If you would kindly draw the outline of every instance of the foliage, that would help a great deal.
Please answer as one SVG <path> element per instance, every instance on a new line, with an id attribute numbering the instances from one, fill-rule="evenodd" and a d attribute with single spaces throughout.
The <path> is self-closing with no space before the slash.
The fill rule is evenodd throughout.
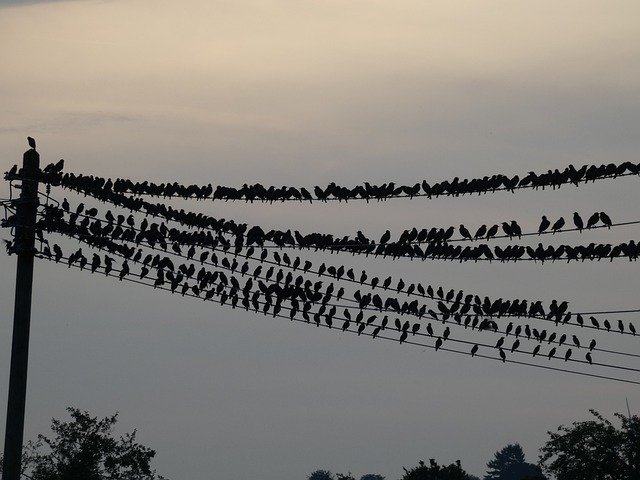
<path id="1" fill-rule="evenodd" d="M 522 480 L 528 477 L 540 477 L 542 473 L 540 467 L 526 462 L 524 453 L 520 445 L 516 444 L 510 444 L 494 454 L 494 458 L 487 464 L 488 471 L 483 480 Z"/>
<path id="2" fill-rule="evenodd" d="M 331 471 L 325 470 L 316 470 L 309 475 L 308 480 L 335 480 L 333 475 Z"/>
<path id="3" fill-rule="evenodd" d="M 112 430 L 117 420 L 118 414 L 99 419 L 75 408 L 67 408 L 72 420 L 67 423 L 53 418 L 51 428 L 54 434 L 52 438 L 38 434 L 38 440 L 27 444 L 23 450 L 23 475 L 32 480 L 163 480 L 150 466 L 150 461 L 155 455 L 155 451 L 135 442 L 136 430 L 116 439 L 112 435 Z"/>
<path id="4" fill-rule="evenodd" d="M 385 480 L 385 477 L 381 475 L 377 474 L 366 474 L 362 476 L 361 476 L 360 480 Z"/>
<path id="5" fill-rule="evenodd" d="M 344 474 L 338 473 L 336 474 L 337 480 L 356 480 L 351 473 L 351 472 L 346 473 L 348 474 Z"/>
<path id="6" fill-rule="evenodd" d="M 430 459 L 430 464 L 427 466 L 424 461 L 420 461 L 419 465 L 409 470 L 403 467 L 405 474 L 401 480 L 472 480 L 473 477 L 467 474 L 462 468 L 459 460 L 447 466 L 440 466 L 434 459 Z"/>
<path id="7" fill-rule="evenodd" d="M 550 438 L 541 450 L 540 461 L 545 471 L 553 475 L 559 480 L 572 480 L 578 478 L 582 480 L 628 480 L 640 478 L 640 417 L 634 415 L 628 418 L 618 413 L 614 414 L 621 422 L 620 430 L 596 411 L 590 410 L 595 419 L 587 421 L 575 422 L 569 427 L 560 425 L 557 432 L 548 432 Z"/>

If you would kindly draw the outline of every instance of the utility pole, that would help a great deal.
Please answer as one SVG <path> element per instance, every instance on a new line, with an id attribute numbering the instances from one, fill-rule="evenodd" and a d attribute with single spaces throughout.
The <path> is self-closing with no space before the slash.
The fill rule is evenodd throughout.
<path id="1" fill-rule="evenodd" d="M 10 374 L 5 438 L 2 480 L 19 480 L 21 475 L 21 461 L 24 425 L 30 324 L 34 255 L 35 251 L 35 226 L 38 201 L 38 191 L 39 155 L 35 149 L 35 141 L 29 139 L 32 148 L 24 153 L 23 160 L 21 190 L 20 196 L 17 202 L 15 237 L 13 249 L 17 254 L 17 269 Z"/>

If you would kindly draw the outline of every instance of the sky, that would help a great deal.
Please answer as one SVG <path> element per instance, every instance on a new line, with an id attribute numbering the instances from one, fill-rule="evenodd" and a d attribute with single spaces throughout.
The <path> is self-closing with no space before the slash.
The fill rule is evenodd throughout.
<path id="1" fill-rule="evenodd" d="M 432 1 L 278 0 L 214 1 L 89 0 L 40 2 L 12 0 L 0 4 L 0 153 L 5 170 L 22 158 L 28 134 L 36 138 L 43 164 L 64 158 L 69 171 L 105 176 L 188 183 L 303 185 L 433 181 L 502 173 L 511 175 L 590 163 L 638 161 L 640 110 L 640 37 L 637 2 L 552 1 Z M 591 407 L 612 418 L 612 413 L 640 409 L 640 390 L 636 386 L 465 357 L 329 331 L 231 310 L 93 276 L 55 264 L 36 261 L 25 438 L 34 438 L 71 405 L 103 417 L 118 410 L 122 432 L 137 428 L 140 442 L 155 449 L 157 471 L 173 479 L 195 478 L 297 480 L 320 468 L 336 472 L 381 473 L 391 480 L 422 459 L 448 463 L 460 458 L 467 471 L 481 476 L 496 449 L 518 441 L 534 463 L 550 429 L 586 418 Z M 479 197 L 401 200 L 380 203 L 255 205 L 175 202 L 182 207 L 265 227 L 352 234 L 359 230 L 373 236 L 414 226 L 475 225 L 516 219 L 525 230 L 535 230 L 542 215 L 570 218 L 573 212 L 605 211 L 616 221 L 637 220 L 637 177 L 556 191 L 501 193 Z M 569 300 L 575 311 L 637 308 L 637 265 L 626 261 L 565 264 L 469 264 L 346 258 L 344 265 L 490 296 Z M 7 398 L 15 259 L 1 253 L 0 268 L 0 399 Z M 566 236 L 567 243 L 626 241 L 637 237 L 633 227 Z M 607 347 L 633 352 L 635 339 L 607 337 Z M 8 198 L 8 186 L 2 182 L 0 197 Z M 0 407 L 0 424 L 4 429 L 5 409 Z M 55 198 L 75 196 L 53 190 Z"/>

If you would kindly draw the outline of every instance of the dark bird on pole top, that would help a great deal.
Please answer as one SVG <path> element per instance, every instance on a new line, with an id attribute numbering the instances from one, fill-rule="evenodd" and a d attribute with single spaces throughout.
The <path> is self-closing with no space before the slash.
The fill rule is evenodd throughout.
<path id="1" fill-rule="evenodd" d="M 32 148 L 30 149 L 36 150 L 36 142 L 34 138 L 29 136 L 27 138 L 29 146 Z"/>
<path id="2" fill-rule="evenodd" d="M 542 220 L 539 227 L 538 232 L 538 234 L 540 234 L 549 228 L 550 224 L 550 222 L 547 218 L 546 216 L 542 216 Z"/>
<path id="3" fill-rule="evenodd" d="M 552 229 L 554 233 L 559 230 L 565 225 L 565 221 L 563 217 L 561 217 L 553 224 Z"/>
<path id="4" fill-rule="evenodd" d="M 573 220 L 575 225 L 578 229 L 580 233 L 581 233 L 584 227 L 584 224 L 582 219 L 578 213 L 576 212 L 574 212 L 573 216 Z"/>

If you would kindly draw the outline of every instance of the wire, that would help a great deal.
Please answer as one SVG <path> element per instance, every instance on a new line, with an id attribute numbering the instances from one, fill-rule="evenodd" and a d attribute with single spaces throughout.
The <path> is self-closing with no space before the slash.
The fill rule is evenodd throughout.
<path id="1" fill-rule="evenodd" d="M 500 358 L 476 353 L 473 356 L 471 353 L 453 349 L 444 346 L 437 348 L 433 345 L 412 340 L 407 339 L 403 343 L 434 349 L 438 349 L 454 353 L 501 361 L 504 363 L 511 363 L 567 373 L 580 375 L 595 378 L 605 379 L 625 383 L 640 385 L 640 381 L 595 374 L 573 370 L 536 364 L 532 363 L 509 359 L 504 360 Z M 311 325 L 311 323 L 304 320 L 294 318 L 290 318 L 283 315 L 270 313 L 272 316 Z M 125 277 L 124 280 L 147 286 L 151 286 L 150 284 L 131 278 Z M 397 341 L 396 339 L 378 334 L 375 337 L 390 340 Z M 361 335 L 369 336 L 373 336 L 373 333 L 364 332 L 360 332 Z M 353 333 L 359 333 L 354 329 L 348 328 L 344 330 Z M 328 325 L 325 325 L 321 323 L 315 324 L 314 325 L 332 328 Z M 38 257 L 53 261 L 45 256 L 38 255 Z M 185 295 L 201 299 L 203 299 L 192 294 Z M 216 303 L 221 303 L 214 298 L 210 299 Z M 114 273 L 107 276 L 115 277 Z M 75 268 L 81 268 L 73 264 Z M 169 291 L 165 288 L 160 289 Z M 453 339 L 446 339 L 448 341 Z"/>
<path id="2" fill-rule="evenodd" d="M 235 256 L 239 256 L 250 260 L 259 261 L 262 263 L 266 263 L 290 269 L 293 269 L 289 265 L 278 263 L 264 259 L 258 259 L 249 255 L 236 252 Z M 559 322 L 551 319 L 529 315 L 514 315 L 507 314 L 503 315 L 497 315 L 498 317 L 503 316 L 509 317 L 510 316 L 516 316 L 528 318 L 536 318 L 542 320 L 553 322 L 557 325 Z M 370 286 L 373 290 L 372 284 L 368 282 L 359 282 L 346 277 L 338 278 L 332 275 L 323 275 L 331 278 L 342 279 L 357 284 Z M 444 299 L 422 294 L 411 292 L 416 296 L 442 301 L 448 301 Z M 579 326 L 582 328 L 589 328 L 597 330 L 601 329 L 587 325 L 586 326 L 576 323 L 567 321 L 563 324 Z M 95 217 L 86 215 L 81 213 L 82 214 L 73 214 L 102 222 L 103 221 Z M 189 245 L 198 246 L 198 248 L 211 249 L 210 247 L 189 243 Z M 136 232 L 141 232 L 143 231 L 134 227 L 136 226 L 127 226 L 132 230 Z M 404 294 L 408 294 L 406 293 L 394 288 L 390 287 L 387 289 Z M 312 274 L 320 272 L 309 269 L 304 273 L 308 272 Z M 226 253 L 225 249 L 213 248 L 214 250 Z M 482 314 L 487 317 L 495 317 L 494 315 L 486 314 Z M 469 303 L 462 302 L 463 305 L 473 305 Z M 136 245 L 139 245 L 139 241 L 135 241 Z M 628 335 L 633 335 L 630 331 Z M 72 213 L 65 212 L 70 215 Z M 59 212 L 63 212 L 61 209 Z M 132 240 L 130 243 L 134 243 Z M 165 252 L 168 250 L 162 250 Z M 453 304 L 453 301 L 449 302 Z M 295 268 L 293 268 L 294 272 Z"/>
<path id="3" fill-rule="evenodd" d="M 404 312 L 400 312 L 384 308 L 380 310 L 374 307 L 358 308 L 361 310 L 380 312 L 386 312 L 402 316 L 406 315 L 413 316 L 419 319 L 424 318 L 460 327 L 467 329 L 468 325 L 452 320 L 441 319 L 433 316 L 427 313 L 423 315 L 418 315 L 410 311 Z M 153 251 L 157 251 L 190 261 L 193 260 L 193 262 L 212 266 L 219 269 L 236 273 L 238 269 L 230 268 L 219 263 L 214 263 L 207 261 L 198 261 L 183 254 L 168 250 L 163 250 L 145 243 L 143 248 L 147 248 Z M 611 350 L 596 347 L 591 349 L 608 353 L 634 357 L 640 357 L 640 355 L 631 353 Z M 68 235 L 64 233 L 55 231 L 59 234 L 68 236 L 93 247 L 102 250 L 106 250 L 91 243 L 84 240 L 80 234 L 72 235 Z M 273 281 L 262 275 L 256 275 L 248 272 L 240 275 L 256 279 L 260 279 L 269 282 Z M 484 331 L 496 334 L 502 334 L 507 337 L 512 334 L 502 330 L 485 329 Z M 559 341 L 551 340 L 549 337 L 539 341 L 541 343 L 548 342 L 548 344 L 556 344 L 560 346 L 564 344 Z M 358 303 L 357 300 L 345 297 L 343 300 L 353 303 Z M 543 320 L 557 324 L 559 323 L 544 318 L 532 317 L 539 320 Z M 118 253 L 117 255 L 125 259 L 132 261 L 130 257 Z M 561 325 L 581 326 L 579 324 L 571 323 L 566 322 Z M 354 308 L 341 305 L 335 305 L 341 308 Z M 279 284 L 282 283 L 276 280 L 275 283 Z M 618 332 L 609 332 L 614 335 Z M 326 304 L 333 307 L 334 304 Z M 514 338 L 518 338 L 514 333 Z M 475 326 L 470 329 L 474 330 Z M 549 335 L 551 338 L 552 331 Z M 462 316 L 467 316 L 467 313 Z M 490 317 L 488 314 L 486 317 Z"/>
<path id="4" fill-rule="evenodd" d="M 627 370 L 637 370 L 629 367 L 618 366 L 607 364 L 603 364 L 599 363 L 591 362 L 580 361 L 575 359 L 571 359 L 572 362 L 587 363 L 592 363 L 597 365 L 606 367 L 611 368 L 617 368 Z M 325 303 L 323 300 L 322 305 L 324 306 L 357 310 L 363 310 L 353 306 L 353 307 L 342 304 L 337 304 Z M 472 342 L 450 338 L 453 342 L 465 343 L 471 345 L 476 345 L 491 348 L 491 345 L 477 342 Z M 116 251 L 109 250 L 110 253 L 125 259 L 125 261 L 132 261 L 133 263 L 137 263 L 142 264 L 142 262 L 136 261 Z M 423 333 L 416 331 L 411 333 L 414 335 L 422 336 L 426 336 L 428 335 Z M 521 353 L 529 353 L 534 355 L 535 357 L 536 353 L 523 350 L 519 349 L 518 351 Z M 575 347 L 580 348 L 579 344 L 573 345 L 567 344 L 567 347 L 571 348 Z M 96 246 L 92 246 L 100 250 L 104 250 L 104 247 Z M 338 320 L 347 320 L 346 318 L 334 317 Z M 212 285 L 218 284 L 221 282 L 213 282 Z M 311 301 L 311 303 L 317 304 L 319 303 L 315 301 Z M 117 273 L 120 270 L 114 269 L 113 271 Z M 281 308 L 292 310 L 290 308 L 286 307 Z M 527 341 L 531 341 L 529 337 L 527 337 Z M 200 298 L 197 294 L 195 298 Z M 376 324 L 371 324 L 372 326 L 376 326 Z M 427 336 L 433 336 L 431 333 Z M 543 340 L 538 343 L 542 344 Z M 366 324 L 370 324 L 369 320 Z M 374 309 L 367 309 L 372 311 Z M 524 335 L 522 339 L 524 342 Z M 159 269 L 156 267 L 151 267 L 154 268 Z M 562 345 L 559 342 L 558 345 Z M 189 278 L 187 276 L 187 281 Z M 590 348 L 589 350 L 594 350 Z M 70 257 L 66 257 L 67 259 Z M 173 288 L 177 288 L 177 286 Z M 504 338 L 502 341 L 504 342 Z M 68 265 L 71 266 L 71 264 Z M 548 358 L 551 359 L 551 357 Z"/>

